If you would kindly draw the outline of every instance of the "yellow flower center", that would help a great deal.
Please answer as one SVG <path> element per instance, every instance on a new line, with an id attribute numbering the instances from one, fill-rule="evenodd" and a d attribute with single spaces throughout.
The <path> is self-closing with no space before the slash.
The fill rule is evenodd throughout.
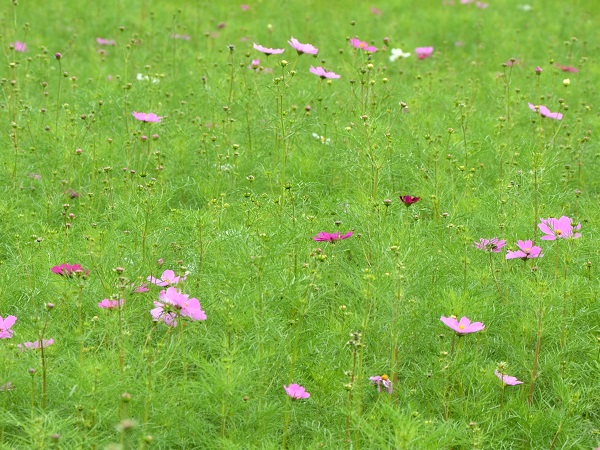
<path id="1" fill-rule="evenodd" d="M 527 254 L 529 254 L 531 252 L 531 248 L 527 248 L 523 250 L 525 251 L 524 252 Z"/>
<path id="2" fill-rule="evenodd" d="M 359 46 L 361 48 L 363 48 L 367 45 L 364 43 L 360 43 Z"/>
<path id="3" fill-rule="evenodd" d="M 462 330 L 466 328 L 464 327 L 466 326 L 462 325 L 457 326 Z"/>
<path id="4" fill-rule="evenodd" d="M 563 232 L 559 229 L 558 229 L 554 231 L 556 232 L 555 233 L 560 236 L 562 233 Z"/>
<path id="5" fill-rule="evenodd" d="M 388 375 L 385 374 L 381 376 L 381 379 L 384 381 L 390 380 L 389 379 Z"/>

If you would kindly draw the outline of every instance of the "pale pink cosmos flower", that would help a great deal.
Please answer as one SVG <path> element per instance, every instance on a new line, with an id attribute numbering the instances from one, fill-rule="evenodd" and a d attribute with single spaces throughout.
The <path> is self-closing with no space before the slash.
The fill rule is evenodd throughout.
<path id="1" fill-rule="evenodd" d="M 311 237 L 315 241 L 324 241 L 333 242 L 337 240 L 347 239 L 348 238 L 352 236 L 353 232 L 351 231 L 343 235 L 340 234 L 342 233 L 337 232 L 333 233 L 329 233 L 322 231 L 323 232 L 319 232 L 317 236 Z"/>
<path id="2" fill-rule="evenodd" d="M 377 51 L 377 47 L 368 44 L 367 42 L 361 41 L 359 39 L 355 38 L 350 38 L 349 42 L 353 47 L 359 49 L 369 52 L 373 53 Z"/>
<path id="3" fill-rule="evenodd" d="M 388 375 L 383 374 L 385 375 L 379 376 L 373 376 L 369 378 L 372 383 L 377 386 L 378 393 L 379 392 L 381 392 L 381 386 L 383 386 L 388 393 L 392 395 L 393 389 L 392 383 L 389 379 Z"/>
<path id="4" fill-rule="evenodd" d="M 481 9 L 485 9 L 488 8 L 489 4 L 481 2 L 476 2 L 476 7 Z"/>
<path id="5" fill-rule="evenodd" d="M 176 284 L 180 281 L 185 281 L 187 274 L 182 277 L 176 276 L 173 270 L 165 270 L 159 279 L 149 276 L 148 275 L 147 280 L 156 285 L 162 287 Z"/>
<path id="6" fill-rule="evenodd" d="M 151 113 L 133 112 L 132 114 L 136 119 L 141 121 L 146 122 L 160 123 L 162 118 L 164 117 L 160 116 L 155 115 L 157 114 Z"/>
<path id="7" fill-rule="evenodd" d="M 532 241 L 530 240 L 525 241 L 519 240 L 517 244 L 520 250 L 514 251 L 508 251 L 506 255 L 506 259 L 520 258 L 524 260 L 536 258 L 543 256 L 541 247 L 537 246 L 534 246 Z"/>
<path id="8" fill-rule="evenodd" d="M 248 11 L 250 8 L 251 7 L 247 4 L 241 4 L 240 6 L 241 10 L 246 11 Z"/>
<path id="9" fill-rule="evenodd" d="M 138 287 L 134 288 L 134 293 L 142 293 L 150 291 L 146 284 L 143 284 Z"/>
<path id="10" fill-rule="evenodd" d="M 502 382 L 504 386 L 513 386 L 521 384 L 523 384 L 523 382 L 518 380 L 516 377 L 512 376 L 504 375 L 497 370 L 494 373 Z"/>
<path id="11" fill-rule="evenodd" d="M 337 73 L 331 71 L 327 71 L 322 67 L 316 67 L 311 66 L 309 70 L 312 73 L 322 78 L 323 79 L 336 79 L 340 78 L 340 75 L 336 74 Z"/>
<path id="12" fill-rule="evenodd" d="M 10 315 L 3 319 L 0 315 L 0 339 L 12 338 L 14 332 L 11 328 L 17 320 L 17 317 Z"/>
<path id="13" fill-rule="evenodd" d="M 27 46 L 25 43 L 18 41 L 15 42 L 10 45 L 14 48 L 14 50 L 17 52 L 27 52 Z"/>
<path id="14" fill-rule="evenodd" d="M 458 322 L 455 316 L 448 317 L 442 316 L 440 319 L 443 323 L 460 335 L 462 335 L 477 332 L 483 330 L 485 327 L 483 323 L 479 322 L 471 322 L 468 318 L 463 316 Z"/>
<path id="15" fill-rule="evenodd" d="M 382 15 L 382 11 L 379 9 L 375 7 L 371 7 L 370 12 L 375 15 Z"/>
<path id="16" fill-rule="evenodd" d="M 123 304 L 123 299 L 116 300 L 104 299 L 102 301 L 97 304 L 101 308 L 111 310 L 119 309 Z"/>
<path id="17" fill-rule="evenodd" d="M 174 327 L 177 325 L 176 320 L 177 316 L 188 317 L 193 320 L 201 321 L 208 319 L 205 313 L 201 308 L 199 301 L 195 298 L 189 298 L 189 295 L 180 293 L 174 287 L 170 287 L 166 290 L 160 292 L 159 297 L 160 301 L 154 301 L 155 308 L 150 311 L 154 321 L 163 320 L 168 325 Z"/>
<path id="18" fill-rule="evenodd" d="M 284 388 L 288 396 L 293 399 L 306 399 L 310 397 L 310 394 L 306 391 L 304 387 L 297 384 L 291 384 L 288 386 L 284 386 Z"/>
<path id="19" fill-rule="evenodd" d="M 259 67 L 260 65 L 260 59 L 254 59 L 251 61 L 251 65 L 250 67 L 255 69 Z"/>
<path id="20" fill-rule="evenodd" d="M 480 242 L 475 242 L 475 248 L 486 251 L 499 253 L 501 248 L 506 245 L 506 240 L 500 240 L 496 238 L 488 239 L 480 238 Z"/>
<path id="21" fill-rule="evenodd" d="M 267 56 L 273 54 L 281 54 L 286 50 L 284 49 L 280 49 L 268 48 L 258 44 L 254 43 L 253 46 L 254 49 L 259 51 L 267 55 Z"/>
<path id="22" fill-rule="evenodd" d="M 533 103 L 528 103 L 529 108 L 533 111 L 540 114 L 543 117 L 552 118 L 550 119 L 560 120 L 563 118 L 563 114 L 562 114 L 558 112 L 551 112 L 546 106 L 542 105 L 537 106 L 532 104 Z"/>
<path id="23" fill-rule="evenodd" d="M 113 40 L 97 37 L 96 40 L 96 42 L 100 45 L 107 45 L 112 46 L 116 45 L 116 42 Z"/>
<path id="24" fill-rule="evenodd" d="M 582 237 L 581 233 L 575 232 L 581 230 L 581 224 L 579 223 L 574 227 L 572 224 L 572 219 L 566 216 L 562 216 L 559 220 L 555 218 L 541 219 L 541 223 L 537 225 L 544 234 L 540 239 L 544 240 L 567 239 L 574 239 Z"/>
<path id="25" fill-rule="evenodd" d="M 434 48 L 432 47 L 419 47 L 415 48 L 415 55 L 416 55 L 418 59 L 425 59 L 431 57 L 434 50 Z"/>
<path id="26" fill-rule="evenodd" d="M 54 339 L 50 338 L 52 339 L 45 340 L 45 339 L 40 342 L 40 340 L 38 340 L 34 342 L 27 342 L 20 344 L 17 345 L 18 348 L 22 350 L 31 350 L 40 349 L 41 347 L 45 348 L 54 344 Z"/>
<path id="27" fill-rule="evenodd" d="M 310 44 L 303 44 L 293 37 L 291 37 L 291 38 L 288 42 L 288 44 L 298 52 L 298 54 L 302 54 L 304 53 L 313 55 L 317 55 L 318 51 L 318 49 L 312 45 Z"/>

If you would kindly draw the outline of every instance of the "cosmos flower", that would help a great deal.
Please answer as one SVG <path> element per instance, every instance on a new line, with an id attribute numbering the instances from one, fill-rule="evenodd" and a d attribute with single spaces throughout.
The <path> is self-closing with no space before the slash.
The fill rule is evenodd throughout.
<path id="1" fill-rule="evenodd" d="M 518 380 L 516 377 L 512 376 L 504 375 L 497 370 L 494 373 L 502 382 L 504 386 L 513 386 L 521 384 L 523 384 L 523 382 Z"/>
<path id="2" fill-rule="evenodd" d="M 311 66 L 309 70 L 310 70 L 310 72 L 322 78 L 323 79 L 337 79 L 341 76 L 331 71 L 327 71 L 322 67 L 316 67 Z"/>
<path id="3" fill-rule="evenodd" d="M 14 50 L 17 52 L 26 52 L 28 51 L 27 46 L 25 43 L 18 41 L 15 42 L 10 45 L 14 48 Z"/>
<path id="4" fill-rule="evenodd" d="M 97 304 L 101 308 L 111 310 L 117 309 L 121 306 L 123 305 L 123 299 L 116 300 L 104 299 L 102 301 Z"/>
<path id="5" fill-rule="evenodd" d="M 377 51 L 377 47 L 368 44 L 367 42 L 361 41 L 359 39 L 355 38 L 350 38 L 349 42 L 353 47 L 359 49 L 369 52 L 373 53 Z"/>
<path id="6" fill-rule="evenodd" d="M 389 58 L 390 61 L 393 62 L 400 58 L 408 58 L 412 54 L 407 52 L 403 52 L 402 49 L 396 48 L 398 49 L 391 49 L 391 54 Z"/>
<path id="7" fill-rule="evenodd" d="M 413 197 L 409 195 L 404 195 L 406 196 L 401 196 L 399 197 L 403 204 L 407 207 L 408 207 L 417 202 L 420 200 L 420 197 Z"/>
<path id="8" fill-rule="evenodd" d="M 432 47 L 418 47 L 416 48 L 415 49 L 415 53 L 418 59 L 425 59 L 431 57 L 434 50 L 434 48 Z"/>
<path id="9" fill-rule="evenodd" d="M 297 384 L 291 384 L 288 386 L 284 386 L 284 388 L 288 396 L 293 399 L 306 399 L 310 397 L 310 394 L 306 391 L 304 387 Z"/>
<path id="10" fill-rule="evenodd" d="M 534 246 L 532 241 L 530 240 L 525 241 L 519 240 L 517 244 L 520 250 L 514 251 L 508 251 L 506 255 L 506 259 L 520 258 L 524 260 L 541 257 L 543 256 L 541 247 L 537 246 Z"/>
<path id="11" fill-rule="evenodd" d="M 136 79 L 139 81 L 151 81 L 153 84 L 160 83 L 160 79 L 156 77 L 151 77 L 148 75 L 144 75 L 141 73 L 137 73 Z"/>
<path id="12" fill-rule="evenodd" d="M 483 323 L 479 322 L 472 322 L 466 317 L 462 317 L 458 322 L 455 316 L 448 317 L 442 316 L 440 319 L 443 323 L 460 335 L 462 335 L 477 332 L 483 330 L 485 327 Z"/>
<path id="13" fill-rule="evenodd" d="M 162 287 L 176 284 L 180 281 L 184 281 L 188 275 L 184 275 L 183 277 L 175 276 L 174 271 L 170 270 L 165 270 L 159 279 L 158 279 L 148 275 L 147 280 L 156 285 Z"/>
<path id="14" fill-rule="evenodd" d="M 322 144 L 324 144 L 329 145 L 331 140 L 329 139 L 331 138 L 326 138 L 323 136 L 319 135 L 316 133 L 312 133 L 312 136 L 316 139 L 320 140 Z"/>
<path id="15" fill-rule="evenodd" d="M 167 325 L 175 327 L 177 323 L 175 319 L 179 316 L 184 317 L 188 317 L 193 320 L 202 321 L 207 319 L 206 313 L 202 310 L 198 299 L 194 298 L 189 299 L 189 295 L 181 293 L 173 287 L 169 287 L 166 291 L 164 290 L 160 292 L 159 297 L 160 301 L 154 301 L 155 308 L 150 311 L 154 321 L 163 320 Z"/>
<path id="16" fill-rule="evenodd" d="M 575 67 L 569 66 L 564 66 L 558 63 L 555 63 L 555 67 L 556 67 L 565 72 L 575 73 L 579 72 L 579 69 Z"/>
<path id="17" fill-rule="evenodd" d="M 88 270 L 86 271 L 81 265 L 77 264 L 73 264 L 73 265 L 65 263 L 57 266 L 53 266 L 51 269 L 52 273 L 66 277 L 71 278 L 76 275 L 80 275 L 85 278 L 89 275 L 90 271 Z"/>
<path id="18" fill-rule="evenodd" d="M 537 106 L 532 104 L 533 103 L 528 103 L 529 108 L 533 111 L 540 114 L 543 117 L 551 118 L 557 120 L 561 120 L 563 116 L 564 115 L 558 112 L 551 112 L 546 106 L 542 105 Z"/>
<path id="19" fill-rule="evenodd" d="M 318 49 L 313 46 L 314 45 L 308 44 L 303 44 L 293 37 L 291 37 L 291 38 L 288 42 L 288 44 L 298 52 L 298 54 L 302 54 L 304 53 L 308 54 L 315 55 L 318 53 Z"/>
<path id="20" fill-rule="evenodd" d="M 573 239 L 580 238 L 582 235 L 576 232 L 582 227 L 580 223 L 573 227 L 572 223 L 572 219 L 566 216 L 563 216 L 559 219 L 554 218 L 540 219 L 541 223 L 537 225 L 545 235 L 539 239 L 545 240 L 566 239 Z"/>
<path id="21" fill-rule="evenodd" d="M 392 383 L 389 379 L 388 375 L 383 374 L 385 375 L 379 376 L 373 376 L 369 378 L 372 383 L 377 386 L 378 393 L 379 392 L 381 392 L 381 386 L 383 386 L 388 393 L 392 395 L 393 389 Z"/>
<path id="22" fill-rule="evenodd" d="M 149 113 L 133 112 L 132 115 L 138 120 L 145 122 L 149 122 L 160 123 L 163 117 L 157 115 L 153 113 Z"/>
<path id="23" fill-rule="evenodd" d="M 318 235 L 311 238 L 315 241 L 326 241 L 333 242 L 337 240 L 347 239 L 348 238 L 352 236 L 353 232 L 351 231 L 343 235 L 342 236 L 340 232 L 332 233 L 328 233 L 323 231 L 318 233 Z"/>
<path id="24" fill-rule="evenodd" d="M 50 339 L 46 340 L 45 339 L 40 342 L 40 340 L 38 340 L 34 342 L 27 342 L 20 344 L 17 345 L 17 348 L 24 350 L 31 350 L 40 349 L 41 347 L 45 348 L 49 346 L 54 344 L 54 339 Z"/>
<path id="25" fill-rule="evenodd" d="M 112 46 L 116 45 L 116 42 L 113 40 L 97 37 L 96 40 L 96 42 L 100 45 L 107 45 Z"/>
<path id="26" fill-rule="evenodd" d="M 278 49 L 268 48 L 258 44 L 254 43 L 253 48 L 267 55 L 267 56 L 273 54 L 281 54 L 286 50 L 284 49 Z"/>
<path id="27" fill-rule="evenodd" d="M 501 248 L 506 245 L 506 240 L 500 240 L 496 238 L 488 239 L 480 238 L 480 241 L 475 243 L 475 247 L 478 249 L 490 252 L 494 252 L 499 253 Z"/>
<path id="28" fill-rule="evenodd" d="M 11 328 L 17 320 L 17 317 L 10 315 L 3 319 L 0 315 L 0 339 L 12 338 L 14 332 Z"/>

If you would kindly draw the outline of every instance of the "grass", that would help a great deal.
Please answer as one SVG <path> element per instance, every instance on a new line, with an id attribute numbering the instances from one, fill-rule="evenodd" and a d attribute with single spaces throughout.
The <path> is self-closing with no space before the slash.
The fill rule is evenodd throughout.
<path id="1" fill-rule="evenodd" d="M 0 234 L 0 317 L 17 316 L 13 337 L 0 340 L 0 448 L 374 448 L 438 449 L 591 448 L 599 446 L 600 368 L 598 285 L 598 156 L 595 147 L 599 36 L 592 19 L 597 7 L 585 1 L 539 3 L 526 12 L 519 1 L 492 2 L 486 10 L 471 5 L 394 1 L 375 14 L 363 2 L 255 2 L 247 12 L 229 1 L 202 5 L 111 1 L 6 4 L 1 8 L 0 31 L 6 60 L 0 102 L 2 191 Z M 201 302 L 205 322 L 180 317 L 175 328 L 149 315 L 161 288 L 145 281 L 167 269 L 188 277 L 175 286 Z M 513 251 L 518 240 L 533 239 L 545 256 L 531 261 L 506 260 L 504 254 L 475 249 L 475 241 L 502 238 Z M 541 240 L 540 218 L 565 216 L 582 225 L 580 239 Z M 438 319 L 452 315 L 483 322 L 486 329 L 460 338 Z M 286 44 L 291 35 L 319 48 L 319 56 L 298 55 Z M 61 264 L 80 264 L 89 275 L 59 276 L 50 269 Z M 393 382 L 393 394 L 379 393 L 368 377 L 387 374 Z M 524 384 L 504 387 L 494 373 L 500 363 Z M 282 386 L 299 383 L 312 395 L 306 400 L 290 400 Z M 320 231 L 347 233 L 354 235 L 334 243 L 312 241 Z M 529 109 L 528 102 L 563 113 L 562 121 L 542 117 Z M 350 36 L 370 42 L 380 50 L 370 55 L 348 45 Z M 16 345 L 42 338 L 55 341 L 42 350 L 23 351 Z M 312 64 L 338 73 L 341 79 L 322 80 L 308 71 Z M 132 116 L 133 111 L 159 114 L 161 123 L 142 123 Z M 101 299 L 124 299 L 123 308 L 111 311 L 97 307 Z M 268 58 L 252 48 L 252 42 L 286 51 Z M 410 58 L 389 62 L 391 47 L 414 53 Z M 433 57 L 417 60 L 413 48 L 432 45 Z M 405 208 L 400 195 L 420 196 L 421 200 Z M 98 46 L 96 37 L 116 40 L 115 46 Z M 15 41 L 27 43 L 27 53 L 10 49 Z M 580 68 L 576 73 L 561 72 L 556 63 Z M 259 57 L 261 70 L 248 68 Z M 146 282 L 149 292 L 133 291 Z"/>

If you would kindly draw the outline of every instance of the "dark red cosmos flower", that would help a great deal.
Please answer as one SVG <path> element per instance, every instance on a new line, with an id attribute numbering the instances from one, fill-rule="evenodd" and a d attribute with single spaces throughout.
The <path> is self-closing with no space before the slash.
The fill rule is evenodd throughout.
<path id="1" fill-rule="evenodd" d="M 413 197 L 409 195 L 405 195 L 407 196 L 401 196 L 399 197 L 403 204 L 408 207 L 417 202 L 420 200 L 420 197 Z"/>

